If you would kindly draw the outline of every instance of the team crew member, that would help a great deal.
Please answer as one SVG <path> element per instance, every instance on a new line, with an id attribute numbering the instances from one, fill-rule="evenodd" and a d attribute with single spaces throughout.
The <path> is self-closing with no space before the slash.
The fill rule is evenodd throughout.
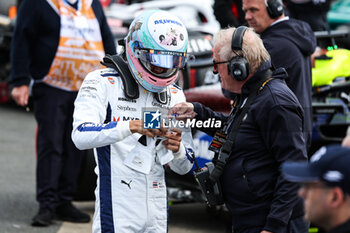
<path id="1" fill-rule="evenodd" d="M 305 162 L 286 162 L 283 166 L 282 170 L 287 180 L 294 182 L 301 183 L 302 187 L 298 193 L 305 201 L 305 219 L 309 221 L 329 233 L 350 233 L 350 172 L 349 168 L 350 160 L 350 148 L 337 145 L 330 145 L 330 146 L 320 148 L 311 158 L 309 163 Z"/>
<path id="2" fill-rule="evenodd" d="M 177 103 L 185 101 L 184 95 L 181 89 L 174 84 L 178 74 L 178 70 L 185 65 L 188 40 L 187 31 L 183 23 L 176 17 L 164 11 L 154 10 L 144 12 L 134 20 L 130 26 L 128 35 L 125 39 L 125 60 L 119 56 L 105 58 L 104 63 L 112 65 L 111 68 L 97 70 L 88 74 L 83 83 L 75 102 L 74 119 L 72 138 L 77 147 L 81 149 L 95 148 L 95 157 L 97 165 L 96 172 L 98 178 L 96 192 L 96 201 L 93 228 L 93 233 L 104 232 L 136 232 L 163 233 L 167 232 L 167 197 L 163 165 L 168 165 L 175 173 L 186 174 L 192 167 L 191 156 L 192 139 L 190 131 L 183 131 L 179 129 L 150 129 L 143 127 L 153 123 L 158 125 L 160 116 L 162 112 L 166 115 L 170 107 Z M 151 107 L 154 111 L 148 111 Z"/>
<path id="3" fill-rule="evenodd" d="M 280 165 L 287 160 L 306 160 L 305 142 L 303 135 L 303 111 L 296 97 L 284 82 L 286 75 L 285 70 L 281 68 L 271 71 L 270 57 L 258 35 L 254 33 L 252 29 L 242 26 L 238 28 L 223 29 L 214 38 L 214 72 L 218 72 L 222 81 L 221 85 L 227 96 L 232 96 L 234 103 L 234 108 L 229 116 L 214 112 L 210 109 L 198 103 L 181 103 L 176 105 L 170 110 L 170 114 L 177 113 L 179 119 L 188 116 L 194 116 L 199 120 L 211 118 L 220 119 L 227 124 L 219 131 L 220 135 L 230 135 L 232 130 L 237 130 L 237 134 L 232 143 L 232 148 L 227 152 L 229 156 L 225 164 L 220 158 L 224 150 L 219 150 L 216 165 L 224 163 L 222 174 L 219 181 L 222 185 L 224 201 L 232 216 L 233 229 L 235 233 L 278 233 L 295 232 L 304 233 L 308 232 L 308 227 L 303 218 L 303 202 L 297 195 L 298 185 L 285 180 L 280 171 Z M 204 129 L 202 130 L 215 138 L 215 130 Z M 241 118 L 240 126 L 236 128 L 236 123 Z M 241 113 L 248 108 L 247 113 Z"/>
<path id="4" fill-rule="evenodd" d="M 276 68 L 281 67 L 286 69 L 288 76 L 285 80 L 289 88 L 293 91 L 304 110 L 304 131 L 306 144 L 309 149 L 311 144 L 312 122 L 312 103 L 311 96 L 312 90 L 311 67 L 311 54 L 315 51 L 316 45 L 316 40 L 313 32 L 308 24 L 302 21 L 285 17 L 281 0 L 243 0 L 243 8 L 248 25 L 253 28 L 260 35 L 265 47 L 271 56 L 272 63 Z"/>
<path id="5" fill-rule="evenodd" d="M 86 214 L 81 212 L 73 206 L 71 202 L 74 194 L 82 157 L 84 152 L 78 150 L 74 145 L 70 136 L 72 129 L 74 102 L 81 83 L 86 73 L 95 69 L 99 64 L 105 53 L 112 54 L 116 52 L 113 36 L 108 26 L 101 6 L 98 0 L 23 0 L 20 5 L 11 47 L 11 84 L 13 88 L 11 94 L 16 103 L 21 106 L 27 106 L 30 89 L 30 82 L 34 83 L 32 91 L 35 117 L 38 124 L 36 147 L 37 155 L 36 188 L 36 198 L 39 203 L 39 211 L 33 219 L 32 226 L 49 226 L 55 217 L 60 220 L 76 222 L 90 222 L 90 217 Z"/>

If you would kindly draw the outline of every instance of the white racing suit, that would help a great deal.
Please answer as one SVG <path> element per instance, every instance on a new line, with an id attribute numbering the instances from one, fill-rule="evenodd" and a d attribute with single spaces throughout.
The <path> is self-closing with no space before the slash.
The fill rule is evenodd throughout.
<path id="1" fill-rule="evenodd" d="M 124 94 L 122 80 L 114 69 L 107 68 L 89 73 L 85 79 L 81 87 L 75 103 L 74 119 L 72 137 L 75 144 L 79 149 L 87 149 L 94 148 L 95 159 L 97 164 L 95 171 L 98 177 L 95 193 L 96 198 L 95 211 L 93 222 L 93 233 L 106 232 L 142 232 L 163 233 L 167 232 L 167 198 L 164 169 L 160 161 L 164 161 L 157 153 L 155 144 L 151 141 L 156 139 L 147 138 L 147 146 L 142 146 L 139 154 L 142 162 L 143 158 L 150 157 L 151 170 L 140 172 L 132 169 L 125 165 L 126 158 L 133 155 L 129 152 L 137 146 L 141 147 L 138 139 L 142 136 L 138 133 L 132 134 L 129 129 L 129 120 L 141 119 L 143 108 L 147 107 L 168 109 L 175 104 L 186 101 L 182 90 L 174 85 L 167 86 L 168 102 L 165 106 L 160 104 L 151 92 L 146 91 L 139 85 L 139 98 L 134 100 L 126 98 Z M 192 139 L 190 131 L 183 131 L 180 150 L 176 153 L 166 150 L 168 154 L 166 158 L 168 166 L 177 173 L 182 174 L 189 172 L 192 167 L 192 160 L 190 156 L 192 144 Z M 169 151 L 171 155 L 171 161 L 169 161 Z M 161 146 L 163 153 L 165 147 Z"/>

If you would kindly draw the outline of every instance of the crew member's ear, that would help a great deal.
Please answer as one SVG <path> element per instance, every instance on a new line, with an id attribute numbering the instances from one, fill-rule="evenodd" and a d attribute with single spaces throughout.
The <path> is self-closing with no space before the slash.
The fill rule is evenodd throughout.
<path id="1" fill-rule="evenodd" d="M 334 187 L 333 189 L 332 187 L 331 193 L 332 197 L 331 195 L 330 203 L 332 207 L 337 207 L 341 205 L 344 201 L 345 199 L 345 195 L 343 191 L 340 187 Z"/>

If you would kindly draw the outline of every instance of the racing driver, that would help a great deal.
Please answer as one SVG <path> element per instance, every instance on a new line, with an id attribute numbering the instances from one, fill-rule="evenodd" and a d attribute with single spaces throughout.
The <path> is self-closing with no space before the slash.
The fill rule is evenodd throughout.
<path id="1" fill-rule="evenodd" d="M 125 45 L 124 53 L 120 56 L 122 62 L 111 56 L 104 57 L 104 64 L 109 64 L 107 68 L 93 71 L 87 75 L 79 91 L 75 104 L 72 138 L 76 146 L 80 149 L 87 149 L 94 148 L 95 159 L 97 164 L 95 171 L 98 177 L 95 194 L 96 198 L 95 211 L 93 223 L 93 233 L 104 232 L 142 232 L 163 233 L 167 232 L 167 197 L 163 164 L 179 174 L 186 174 L 192 167 L 192 138 L 190 130 L 166 127 L 153 127 L 153 123 L 158 126 L 163 112 L 166 116 L 168 109 L 177 103 L 184 102 L 185 97 L 181 89 L 174 84 L 179 70 L 185 65 L 188 36 L 185 26 L 178 18 L 165 11 L 153 10 L 144 12 L 134 19 L 130 26 L 128 34 L 124 41 Z"/>

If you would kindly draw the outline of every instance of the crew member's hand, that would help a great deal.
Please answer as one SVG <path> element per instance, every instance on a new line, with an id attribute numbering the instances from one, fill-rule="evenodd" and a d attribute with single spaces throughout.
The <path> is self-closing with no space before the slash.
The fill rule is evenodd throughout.
<path id="1" fill-rule="evenodd" d="M 262 233 L 272 233 L 272 232 L 264 230 L 262 231 L 260 232 Z"/>
<path id="2" fill-rule="evenodd" d="M 162 125 L 160 129 L 147 129 L 143 128 L 143 124 L 142 120 L 133 120 L 129 121 L 129 128 L 132 133 L 139 133 L 153 138 L 155 136 L 163 136 L 166 134 L 167 130 L 167 129 L 162 127 Z"/>
<path id="3" fill-rule="evenodd" d="M 350 147 L 350 127 L 348 127 L 347 132 L 345 137 L 342 141 L 342 146 L 345 147 Z"/>
<path id="4" fill-rule="evenodd" d="M 29 94 L 29 87 L 27 85 L 23 85 L 21 86 L 12 88 L 11 95 L 14 100 L 18 105 L 22 106 L 26 106 L 28 104 Z"/>
<path id="5" fill-rule="evenodd" d="M 342 141 L 342 146 L 345 147 L 350 147 L 350 135 L 346 136 Z"/>
<path id="6" fill-rule="evenodd" d="M 168 139 L 162 142 L 165 147 L 170 150 L 174 152 L 175 153 L 179 151 L 181 143 L 182 137 L 181 139 L 182 131 L 179 129 L 175 128 L 171 128 L 170 130 L 166 132 L 163 136 L 164 137 L 168 138 Z"/>
<path id="7" fill-rule="evenodd" d="M 178 120 L 185 120 L 194 118 L 196 114 L 194 111 L 194 105 L 191 103 L 187 102 L 183 102 L 175 105 L 169 110 L 168 115 L 171 116 L 175 115 L 175 118 Z"/>

